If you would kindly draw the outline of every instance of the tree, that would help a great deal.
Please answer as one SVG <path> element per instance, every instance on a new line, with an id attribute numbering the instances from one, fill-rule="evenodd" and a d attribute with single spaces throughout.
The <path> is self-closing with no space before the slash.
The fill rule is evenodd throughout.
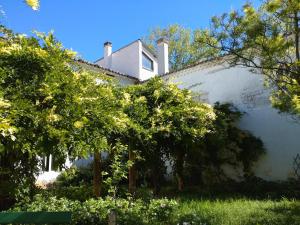
<path id="1" fill-rule="evenodd" d="M 176 177 L 179 191 L 182 191 L 184 187 L 184 166 L 187 156 L 191 154 L 191 152 L 195 150 L 198 143 L 202 141 L 206 134 L 212 131 L 212 125 L 215 118 L 215 114 L 211 106 L 205 103 L 195 102 L 192 98 L 191 92 L 187 90 L 181 90 L 174 85 L 169 85 L 164 87 L 159 88 L 155 95 L 159 104 L 158 104 L 153 108 L 157 110 L 154 116 L 156 125 L 155 129 L 155 136 L 160 140 L 159 144 L 165 148 L 165 154 L 170 156 L 170 160 L 172 161 L 174 166 L 173 170 Z M 198 147 L 197 150 L 202 151 Z"/>
<path id="2" fill-rule="evenodd" d="M 146 161 L 154 162 L 153 166 L 148 167 L 154 176 L 158 176 L 157 170 L 160 166 L 156 166 L 164 161 L 163 158 L 175 163 L 174 171 L 178 179 L 178 186 L 179 190 L 183 190 L 183 165 L 186 157 L 195 142 L 200 141 L 209 130 L 215 115 L 212 108 L 208 105 L 203 103 L 198 103 L 192 100 L 192 96 L 189 91 L 180 89 L 175 85 L 165 83 L 159 78 L 154 78 L 147 82 L 148 83 L 128 87 L 126 91 L 128 94 L 129 103 L 125 109 L 125 111 L 132 122 L 130 135 L 128 135 L 126 140 L 129 144 L 129 148 L 136 150 L 138 155 Z"/>
<path id="3" fill-rule="evenodd" d="M 1 26 L 1 31 L 2 37 L 0 41 L 0 59 L 1 68 L 0 72 L 2 105 L 1 109 L 1 119 L 2 123 L 1 150 L 0 154 L 1 160 L 1 175 L 10 174 L 3 179 L 7 183 L 8 191 L 10 196 L 20 196 L 24 193 L 29 194 L 33 187 L 35 178 L 34 176 L 38 169 L 39 163 L 38 157 L 51 154 L 55 154 L 58 162 L 64 162 L 67 154 L 66 137 L 66 130 L 61 126 L 65 121 L 62 113 L 66 110 L 65 106 L 69 104 L 76 92 L 76 84 L 73 73 L 70 66 L 71 60 L 74 54 L 70 51 L 62 49 L 61 45 L 55 41 L 52 33 L 47 36 L 38 34 L 39 38 L 27 38 L 21 35 L 14 34 Z"/>
<path id="4" fill-rule="evenodd" d="M 257 10 L 249 4 L 245 4 L 243 8 L 243 12 L 235 11 L 212 19 L 212 28 L 208 37 L 204 42 L 206 45 L 219 50 L 224 54 L 228 54 L 232 57 L 227 57 L 229 62 L 232 66 L 239 65 L 247 67 L 253 72 L 263 74 L 267 85 L 273 89 L 271 98 L 273 105 L 283 112 L 287 112 L 298 115 L 300 114 L 300 74 L 299 31 L 299 15 L 300 5 L 298 0 L 266 0 Z M 212 37 L 218 41 L 217 44 L 210 41 Z"/>
<path id="5" fill-rule="evenodd" d="M 32 8 L 34 10 L 38 10 L 40 5 L 39 0 L 26 0 L 26 4 Z"/>
<path id="6" fill-rule="evenodd" d="M 110 81 L 100 74 L 95 74 L 84 70 L 77 65 L 74 59 L 75 53 L 63 48 L 51 33 L 47 35 L 38 32 L 36 37 L 26 37 L 22 35 L 14 34 L 10 31 L 2 27 L 2 37 L 0 41 L 0 69 L 1 88 L 0 95 L 1 99 L 0 114 L 1 128 L 0 142 L 1 180 L 6 184 L 7 190 L 1 189 L 5 196 L 30 196 L 41 161 L 40 157 L 52 154 L 60 166 L 64 164 L 67 156 L 75 157 L 84 157 L 90 154 L 95 154 L 95 194 L 99 196 L 101 173 L 99 168 L 101 161 L 101 151 L 107 150 L 107 140 L 111 131 L 122 127 L 122 110 L 118 109 L 114 86 Z"/>
<path id="7" fill-rule="evenodd" d="M 177 24 L 168 26 L 167 28 L 157 28 L 152 30 L 149 35 L 144 38 L 145 42 L 149 45 L 150 48 L 155 49 L 156 47 L 156 41 L 160 38 L 165 37 L 169 42 L 169 54 L 170 70 L 176 70 L 196 62 L 202 60 L 213 58 L 217 54 L 217 50 L 212 48 L 208 48 L 204 45 L 199 45 L 200 41 L 207 36 L 205 31 L 199 29 L 192 31 Z"/>
<path id="8" fill-rule="evenodd" d="M 72 116 L 75 118 L 73 130 L 71 134 L 74 142 L 75 149 L 80 149 L 82 152 L 75 152 L 74 156 L 87 156 L 91 153 L 93 155 L 94 165 L 94 193 L 95 197 L 101 197 L 102 181 L 101 163 L 102 159 L 101 154 L 105 152 L 109 153 L 111 148 L 118 144 L 115 140 L 118 138 L 115 134 L 120 134 L 126 129 L 127 121 L 128 121 L 127 116 L 123 113 L 123 109 L 120 103 L 120 90 L 112 81 L 100 74 L 92 74 L 84 72 L 91 75 L 83 82 L 81 82 L 81 88 L 78 89 L 79 97 L 78 103 Z"/>

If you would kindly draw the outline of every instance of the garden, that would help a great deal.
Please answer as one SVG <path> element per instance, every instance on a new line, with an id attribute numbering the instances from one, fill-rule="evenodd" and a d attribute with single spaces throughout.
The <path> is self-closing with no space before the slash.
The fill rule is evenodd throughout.
<path id="1" fill-rule="evenodd" d="M 117 224 L 200 225 L 300 225 L 300 183 L 296 178 L 285 181 L 267 181 L 255 176 L 254 169 L 256 164 L 267 152 L 262 141 L 250 132 L 239 128 L 238 123 L 245 114 L 229 103 L 216 103 L 212 105 L 194 100 L 198 97 L 190 91 L 165 82 L 159 76 L 133 86 L 122 86 L 114 78 L 88 70 L 80 65 L 76 53 L 63 47 L 51 32 L 47 34 L 36 32 L 30 37 L 16 33 L 1 25 L 0 49 L 0 210 L 11 212 L 25 211 L 32 212 L 45 211 L 49 212 L 66 211 L 72 212 L 72 224 L 107 224 L 111 213 L 116 217 Z M 298 116 L 299 112 L 299 83 L 293 76 L 291 81 L 294 85 L 289 84 L 283 89 L 290 92 L 294 97 L 290 100 L 281 89 L 289 77 L 285 74 L 272 97 L 274 106 L 285 112 Z M 246 19 L 258 20 L 257 16 L 250 6 L 246 6 L 245 16 L 229 15 L 229 21 L 224 17 L 215 20 L 215 36 L 207 39 L 207 44 L 212 47 L 212 40 L 222 43 L 221 38 L 230 38 L 229 33 L 235 38 L 237 34 L 230 33 L 229 28 L 235 22 L 244 22 L 235 26 L 238 31 L 247 25 Z M 36 184 L 36 179 L 41 170 L 44 156 L 55 156 L 56 163 L 62 172 L 54 182 L 40 186 Z M 73 162 L 92 157 L 92 162 L 84 167 L 75 166 L 65 167 L 65 163 L 68 158 Z M 270 12 L 283 10 L 277 1 L 270 1 L 262 8 Z M 295 67 L 299 73 L 299 62 L 285 68 L 294 74 Z M 265 73 L 279 77 L 281 68 L 271 72 L 268 66 Z M 271 49 L 280 48 L 281 41 Z M 266 66 L 272 65 L 270 61 L 264 60 Z M 286 43 L 282 48 L 292 47 Z M 219 30 L 222 26 L 228 33 Z M 229 171 L 235 171 L 234 176 Z M 284 10 L 293 10 L 289 7 Z"/>

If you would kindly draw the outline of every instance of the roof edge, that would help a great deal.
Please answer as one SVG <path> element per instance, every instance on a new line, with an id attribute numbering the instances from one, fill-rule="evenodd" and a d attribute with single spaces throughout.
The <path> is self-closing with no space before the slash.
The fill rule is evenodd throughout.
<path id="1" fill-rule="evenodd" d="M 191 64 L 183 67 L 179 69 L 171 71 L 160 76 L 162 77 L 174 74 L 175 73 L 183 71 L 199 65 L 204 65 L 204 64 L 213 62 L 219 60 L 223 60 L 228 57 L 230 57 L 230 54 L 226 54 L 222 55 L 208 59 L 204 60 L 201 60 L 197 62 Z"/>
<path id="2" fill-rule="evenodd" d="M 139 79 L 129 75 L 121 73 L 117 71 L 113 71 L 113 70 L 102 67 L 97 64 L 92 63 L 84 60 L 82 59 L 77 59 L 74 61 L 81 63 L 103 70 L 105 73 L 105 71 L 109 73 L 108 75 L 107 73 L 107 75 L 115 77 L 116 76 L 122 76 L 139 82 L 141 81 Z"/>
<path id="3" fill-rule="evenodd" d="M 122 47 L 112 52 L 112 54 L 113 54 L 133 44 L 139 41 L 140 43 L 141 41 L 142 46 L 148 50 L 156 59 L 157 57 L 157 56 L 155 52 L 147 46 L 148 45 L 141 40 L 143 39 L 138 38 L 140 39 L 137 39 Z M 94 63 L 96 63 L 101 60 L 105 58 L 103 57 L 100 58 L 94 61 Z"/>

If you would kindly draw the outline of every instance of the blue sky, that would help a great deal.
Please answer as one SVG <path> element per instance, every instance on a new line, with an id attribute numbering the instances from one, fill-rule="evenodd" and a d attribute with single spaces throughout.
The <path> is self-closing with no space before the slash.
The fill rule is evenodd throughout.
<path id="1" fill-rule="evenodd" d="M 81 57 L 90 61 L 94 61 L 103 55 L 103 43 L 110 40 L 113 44 L 113 51 L 125 45 L 134 40 L 144 36 L 153 28 L 158 27 L 164 27 L 176 23 L 180 24 L 191 29 L 208 27 L 210 18 L 215 15 L 219 15 L 234 9 L 239 9 L 246 0 L 147 0 L 112 0 L 108 1 L 100 0 L 41 0 L 41 6 L 39 11 L 33 11 L 23 3 L 23 0 L 0 0 L 1 9 L 5 11 L 5 16 L 0 18 L 2 23 L 17 32 L 22 33 L 31 34 L 32 30 L 36 30 L 46 32 L 53 30 L 55 35 L 63 44 L 67 48 L 71 48 L 79 53 Z M 251 1 L 257 4 L 259 0 Z"/>

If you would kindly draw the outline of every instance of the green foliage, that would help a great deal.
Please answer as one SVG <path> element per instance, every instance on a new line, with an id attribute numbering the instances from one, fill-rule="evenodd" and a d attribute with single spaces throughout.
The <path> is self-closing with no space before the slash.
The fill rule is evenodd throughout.
<path id="1" fill-rule="evenodd" d="M 169 221 L 172 216 L 174 209 L 177 204 L 176 202 L 171 200 L 171 201 L 167 199 L 151 199 L 148 208 L 148 217 L 160 222 L 166 221 L 165 222 Z"/>
<path id="2" fill-rule="evenodd" d="M 233 11 L 212 19 L 212 29 L 207 39 L 203 39 L 203 44 L 205 43 L 209 46 L 220 51 L 231 55 L 231 57 L 226 57 L 232 66 L 241 65 L 248 67 L 252 72 L 261 73 L 265 76 L 266 85 L 273 90 L 271 98 L 273 105 L 281 111 L 299 115 L 300 111 L 300 103 L 299 99 L 300 91 L 300 75 L 299 21 L 300 5 L 298 0 L 268 0 L 263 2 L 259 9 L 255 9 L 251 4 L 245 4 L 242 11 Z M 211 37 L 218 41 L 215 43 L 211 42 Z"/>
<path id="3" fill-rule="evenodd" d="M 72 201 L 62 198 L 51 197 L 45 198 L 37 194 L 32 202 L 26 203 L 14 208 L 13 211 L 55 211 L 72 211 L 72 220 L 71 224 L 93 224 L 106 225 L 108 220 L 108 212 L 111 210 L 116 210 L 117 214 L 117 220 L 118 224 L 125 224 L 129 225 L 138 224 L 167 224 L 170 220 L 173 212 L 177 205 L 175 201 L 164 199 L 152 200 L 149 202 L 144 202 L 140 200 L 132 201 L 124 199 L 118 199 L 114 200 L 113 198 L 99 199 L 91 199 L 84 202 Z"/>
<path id="4" fill-rule="evenodd" d="M 86 71 L 74 62 L 75 53 L 63 48 L 51 33 L 47 35 L 38 33 L 30 38 L 15 34 L 3 28 L 2 31 L 3 37 L 0 41 L 0 114 L 1 126 L 0 145 L 1 177 L 6 190 L 1 186 L 2 196 L 30 196 L 40 161 L 40 156 L 52 154 L 61 166 L 68 155 L 72 159 L 94 155 L 94 169 L 93 174 L 95 195 L 99 196 L 103 170 L 101 152 L 109 152 L 109 163 L 105 174 L 106 178 L 105 182 L 111 194 L 116 197 L 117 189 L 122 180 L 126 179 L 128 168 L 133 173 L 135 168 L 140 170 L 141 179 L 150 179 L 153 187 L 157 192 L 166 172 L 165 161 L 173 162 L 175 176 L 178 180 L 179 189 L 183 189 L 183 173 L 190 158 L 199 159 L 202 167 L 206 159 L 215 160 L 219 167 L 227 157 L 222 153 L 229 153 L 230 163 L 242 162 L 244 169 L 248 171 L 259 155 L 257 151 L 262 144 L 248 133 L 233 129 L 231 114 L 220 113 L 207 104 L 193 101 L 191 91 L 179 89 L 176 85 L 166 83 L 160 78 L 151 79 L 146 83 L 123 88 L 116 85 L 112 80 L 101 75 Z M 85 185 L 89 182 L 91 174 L 82 174 L 74 168 L 60 175 L 61 187 L 68 185 Z M 129 183 L 135 182 L 135 176 L 128 176 L 132 178 Z"/>
<path id="5" fill-rule="evenodd" d="M 214 107 L 216 118 L 213 124 L 213 128 L 212 132 L 207 133 L 204 139 L 197 146 L 198 150 L 191 151 L 191 152 L 187 157 L 185 167 L 185 176 L 187 181 L 191 184 L 200 184 L 209 185 L 226 181 L 228 178 L 224 169 L 224 166 L 231 168 L 238 171 L 242 170 L 241 176 L 247 179 L 253 176 L 253 172 L 252 169 L 254 164 L 265 152 L 264 146 L 261 140 L 250 133 L 250 132 L 242 130 L 237 126 L 238 122 L 243 114 L 230 104 L 224 104 L 216 103 Z"/>
<path id="6" fill-rule="evenodd" d="M 128 144 L 129 148 L 137 153 L 144 161 L 138 164 L 143 167 L 145 172 L 147 171 L 152 179 L 154 187 L 158 185 L 159 179 L 165 172 L 164 162 L 166 159 L 170 161 L 175 161 L 178 166 L 175 170 L 175 174 L 181 176 L 182 170 L 181 168 L 184 162 L 184 157 L 192 149 L 194 144 L 202 140 L 206 133 L 210 132 L 212 128 L 212 124 L 215 118 L 215 114 L 211 106 L 207 104 L 195 102 L 192 98 L 192 94 L 187 90 L 181 90 L 176 85 L 164 83 L 163 79 L 155 78 L 144 84 L 127 87 L 124 92 L 125 98 L 124 109 L 130 120 L 127 130 L 128 134 L 124 136 L 123 141 Z"/>
<path id="7" fill-rule="evenodd" d="M 23 196 L 29 197 L 35 180 L 35 175 L 41 162 L 39 157 L 52 154 L 60 166 L 64 163 L 68 155 L 72 158 L 87 156 L 95 151 L 104 151 L 107 147 L 107 137 L 110 132 L 117 130 L 121 127 L 125 127 L 122 120 L 122 111 L 115 107 L 117 100 L 115 96 L 113 83 L 107 78 L 101 75 L 86 71 L 79 67 L 74 60 L 75 53 L 63 48 L 61 44 L 56 41 L 52 33 L 47 35 L 36 32 L 36 37 L 27 37 L 13 33 L 1 26 L 0 55 L 1 103 L 0 110 L 1 120 L 0 151 L 1 170 L 0 174 L 2 182 L 8 187 L 3 195 L 15 198 Z M 99 84 L 97 80 L 103 80 Z"/>
<path id="8" fill-rule="evenodd" d="M 201 30 L 199 29 L 192 31 L 177 24 L 173 24 L 165 28 L 157 28 L 152 30 L 149 35 L 144 38 L 144 41 L 148 44 L 151 49 L 156 49 L 156 41 L 161 38 L 166 38 L 169 42 L 169 55 L 170 69 L 175 70 L 179 69 L 196 62 L 212 58 L 217 55 L 218 51 L 216 49 L 208 48 L 204 45 L 199 45 L 199 41 L 203 39 L 206 35 L 207 31 Z"/>
<path id="9" fill-rule="evenodd" d="M 53 184 L 49 186 L 46 190 L 39 191 L 44 195 L 42 196 L 51 197 L 55 196 L 58 198 L 66 198 L 72 200 L 84 201 L 93 197 L 92 182 L 93 178 L 93 174 L 92 165 L 88 165 L 87 167 L 79 167 L 74 166 L 61 172 Z"/>
<path id="10" fill-rule="evenodd" d="M 215 122 L 215 129 L 214 133 L 208 135 L 206 142 L 208 146 L 209 151 L 212 152 L 211 157 L 215 157 L 218 162 L 215 163 L 234 165 L 235 166 L 242 165 L 245 176 L 251 175 L 253 163 L 257 161 L 265 152 L 265 150 L 262 141 L 258 138 L 254 137 L 250 132 L 242 130 L 237 127 L 238 122 L 242 116 L 242 113 L 237 110 L 236 108 L 229 104 L 222 104 L 216 103 L 215 108 L 217 116 L 217 120 Z M 216 154 L 218 155 L 216 158 Z M 217 165 L 214 166 L 218 167 Z"/>
<path id="11" fill-rule="evenodd" d="M 266 198 L 271 199 L 276 199 L 276 200 L 284 198 L 295 199 L 300 199 L 299 181 L 294 180 L 280 181 L 266 181 L 260 178 L 254 177 L 248 179 L 242 182 L 231 182 L 223 186 L 228 186 L 227 190 L 238 194 L 241 196 L 245 196 L 253 198 L 264 199 Z"/>
<path id="12" fill-rule="evenodd" d="M 39 161 L 37 157 L 51 153 L 56 155 L 58 162 L 62 163 L 66 155 L 66 147 L 65 142 L 66 134 L 65 130 L 62 126 L 65 107 L 73 99 L 71 95 L 75 92 L 76 86 L 71 68 L 73 53 L 67 50 L 62 49 L 62 47 L 54 38 L 52 34 L 47 35 L 37 34 L 38 38 L 27 38 L 21 35 L 16 35 L 1 26 L 1 33 L 3 37 L 0 42 L 0 67 L 1 91 L 2 101 L 7 104 L 2 104 L 1 119 L 4 123 L 2 127 L 4 130 L 0 138 L 1 180 L 8 184 L 9 190 L 3 194 L 18 197 L 30 196 L 34 180 L 34 175 L 38 168 Z M 8 106 L 10 110 L 5 111 Z"/>
<path id="13" fill-rule="evenodd" d="M 80 184 L 82 185 L 70 186 L 72 185 L 66 186 L 59 186 L 55 185 L 50 187 L 46 190 L 41 190 L 42 195 L 46 197 L 52 197 L 54 196 L 58 198 L 65 198 L 71 200 L 75 200 L 80 201 L 82 202 L 87 200 L 93 198 L 93 190 L 92 185 L 84 184 Z"/>
<path id="14" fill-rule="evenodd" d="M 284 225 L 289 224 L 294 225 L 298 225 L 300 220 L 299 214 L 300 206 L 299 201 L 293 200 L 289 200 L 284 198 L 276 201 L 268 200 L 249 200 L 241 198 L 233 198 L 224 200 L 220 199 L 211 200 L 201 199 L 193 199 L 181 198 L 176 201 L 164 199 L 154 199 L 149 202 L 145 202 L 138 200 L 133 202 L 123 199 L 117 199 L 117 206 L 112 198 L 102 199 L 91 199 L 85 202 L 71 201 L 63 198 L 49 197 L 45 198 L 37 194 L 32 202 L 23 204 L 15 207 L 13 211 L 72 211 L 72 220 L 71 224 L 107 224 L 107 220 L 108 212 L 113 209 L 116 210 L 118 215 L 117 220 L 118 224 L 153 224 L 157 225 L 174 224 L 186 224 L 227 225 L 255 225 L 259 224 L 270 225 Z"/>
<path id="15" fill-rule="evenodd" d="M 119 185 L 127 178 L 127 171 L 134 163 L 139 173 L 138 183 L 146 187 L 153 187 L 155 194 L 163 184 L 166 173 L 165 161 L 173 162 L 175 179 L 181 176 L 182 181 L 192 184 L 211 184 L 215 182 L 219 183 L 227 179 L 223 166 L 230 166 L 237 170 L 242 169 L 244 178 L 252 176 L 252 166 L 265 151 L 262 142 L 248 132 L 238 128 L 237 124 L 242 114 L 229 104 L 217 104 L 213 109 L 206 104 L 193 102 L 191 94 L 187 91 L 178 89 L 175 85 L 166 84 L 159 78 L 151 80 L 145 84 L 127 87 L 123 91 L 122 103 L 124 111 L 128 117 L 126 130 L 114 131 L 108 140 L 112 145 L 109 149 L 109 160 L 107 167 L 103 167 L 105 182 L 113 196 L 115 196 Z M 72 169 L 65 172 L 58 179 L 61 184 L 62 177 L 69 185 L 88 184 L 91 180 L 91 174 L 87 174 L 87 179 L 82 178 L 76 169 Z M 135 152 L 136 156 L 134 161 L 128 160 L 128 148 Z"/>
<path id="16" fill-rule="evenodd" d="M 27 0 L 25 1 L 27 5 L 31 7 L 33 10 L 38 10 L 40 6 L 40 4 L 39 0 Z"/>
<path id="17" fill-rule="evenodd" d="M 122 180 L 127 179 L 127 174 L 128 170 L 132 165 L 133 161 L 132 163 L 129 159 L 128 161 L 124 163 L 124 155 L 127 151 L 127 146 L 122 145 L 121 143 L 117 143 L 111 150 L 112 158 L 111 163 L 109 166 L 110 171 L 108 172 L 102 172 L 102 174 L 107 177 L 104 181 L 108 188 L 108 193 L 114 198 L 116 198 L 117 193 L 119 184 Z"/>
<path id="18" fill-rule="evenodd" d="M 89 165 L 86 167 L 80 167 L 72 166 L 72 167 L 61 172 L 60 174 L 57 178 L 54 184 L 56 186 L 63 187 L 74 186 L 78 186 L 84 184 L 91 184 L 93 176 L 92 168 L 90 167 L 93 165 Z"/>

